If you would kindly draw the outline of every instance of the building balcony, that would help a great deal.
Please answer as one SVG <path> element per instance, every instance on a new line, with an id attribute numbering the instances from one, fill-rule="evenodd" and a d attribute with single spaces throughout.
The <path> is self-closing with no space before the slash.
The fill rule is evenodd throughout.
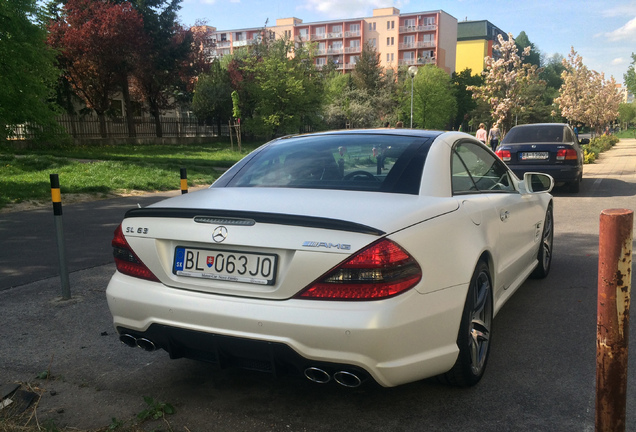
<path id="1" fill-rule="evenodd" d="M 353 37 L 359 37 L 361 36 L 361 32 L 359 31 L 347 31 L 345 32 L 345 36 L 346 38 Z"/>
<path id="2" fill-rule="evenodd" d="M 401 66 L 419 65 L 436 64 L 436 60 L 435 57 L 419 57 L 421 58 L 413 59 L 403 59 L 399 60 L 398 64 Z"/>
<path id="3" fill-rule="evenodd" d="M 327 33 L 327 38 L 330 39 L 336 39 L 344 37 L 342 32 L 329 32 L 331 33 Z"/>
<path id="4" fill-rule="evenodd" d="M 232 45 L 231 41 L 219 41 L 221 42 L 217 42 L 217 48 L 228 48 L 232 46 Z"/>
<path id="5" fill-rule="evenodd" d="M 295 40 L 295 42 L 300 42 L 298 43 L 306 42 L 310 40 L 310 36 L 306 34 L 304 35 L 298 35 L 294 38 Z"/>
<path id="6" fill-rule="evenodd" d="M 346 47 L 344 51 L 347 54 L 356 53 L 360 53 L 361 51 L 361 47 L 359 46 L 355 46 L 353 47 Z"/>
<path id="7" fill-rule="evenodd" d="M 343 48 L 330 48 L 327 50 L 327 54 L 330 55 L 338 55 L 343 53 L 344 52 Z"/>
<path id="8" fill-rule="evenodd" d="M 344 65 L 344 69 L 347 70 L 353 70 L 355 67 L 356 63 L 345 63 Z"/>
<path id="9" fill-rule="evenodd" d="M 311 34 L 311 40 L 322 40 L 327 39 L 327 34 L 325 33 L 318 33 L 316 34 Z"/>
<path id="10" fill-rule="evenodd" d="M 399 29 L 399 33 L 407 33 L 418 32 L 433 31 L 437 30 L 438 26 L 436 25 L 421 25 L 417 26 L 400 26 Z"/>
<path id="11" fill-rule="evenodd" d="M 434 41 L 417 41 L 419 42 L 409 43 L 400 43 L 399 46 L 399 50 L 417 49 L 420 48 L 434 48 L 436 44 L 435 43 Z"/>

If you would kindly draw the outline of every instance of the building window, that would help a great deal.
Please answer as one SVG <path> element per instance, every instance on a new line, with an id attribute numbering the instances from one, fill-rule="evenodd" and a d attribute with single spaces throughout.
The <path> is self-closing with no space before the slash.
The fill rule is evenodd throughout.
<path id="1" fill-rule="evenodd" d="M 392 53 L 387 53 L 387 63 L 393 62 L 394 60 L 394 54 Z"/>
<path id="2" fill-rule="evenodd" d="M 394 29 L 394 27 L 395 21 L 390 21 L 390 29 Z"/>
<path id="3" fill-rule="evenodd" d="M 435 17 L 426 17 L 425 21 L 425 25 L 430 26 L 435 25 L 436 21 Z"/>
<path id="4" fill-rule="evenodd" d="M 323 36 L 325 33 L 325 27 L 319 27 L 315 29 L 315 31 L 316 35 Z"/>
<path id="5" fill-rule="evenodd" d="M 409 29 L 414 29 L 415 27 L 415 19 L 405 19 L 404 22 L 404 26 L 408 28 Z"/>
<path id="6" fill-rule="evenodd" d="M 318 57 L 320 58 L 316 58 L 316 66 L 320 66 L 321 67 L 325 65 L 326 65 L 326 58 L 324 57 Z"/>
<path id="7" fill-rule="evenodd" d="M 335 33 L 341 33 L 342 31 L 342 25 L 334 25 L 332 28 L 332 32 Z"/>
<path id="8" fill-rule="evenodd" d="M 369 23 L 369 31 L 375 31 L 376 29 L 376 24 L 374 21 L 373 23 Z"/>
<path id="9" fill-rule="evenodd" d="M 413 47 L 415 44 L 415 36 L 413 35 L 407 35 L 409 36 L 404 36 L 404 38 L 403 42 L 406 47 Z"/>
<path id="10" fill-rule="evenodd" d="M 349 28 L 349 31 L 352 32 L 359 32 L 360 30 L 360 25 L 358 24 L 351 24 Z"/>
<path id="11" fill-rule="evenodd" d="M 376 42 L 376 38 L 372 38 L 368 40 L 369 45 L 375 48 L 377 47 Z"/>

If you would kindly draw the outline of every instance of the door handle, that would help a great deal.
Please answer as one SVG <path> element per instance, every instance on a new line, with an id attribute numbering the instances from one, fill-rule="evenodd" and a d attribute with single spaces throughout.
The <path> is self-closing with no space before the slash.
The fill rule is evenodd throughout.
<path id="1" fill-rule="evenodd" d="M 509 211 L 505 210 L 502 210 L 500 213 L 500 218 L 502 222 L 505 222 L 509 217 L 510 216 Z"/>

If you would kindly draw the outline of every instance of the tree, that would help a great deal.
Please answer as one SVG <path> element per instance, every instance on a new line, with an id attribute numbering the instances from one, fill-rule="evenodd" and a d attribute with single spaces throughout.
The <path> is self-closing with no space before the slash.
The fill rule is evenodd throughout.
<path id="1" fill-rule="evenodd" d="M 499 54 L 498 58 L 486 57 L 486 68 L 484 72 L 484 84 L 480 86 L 471 86 L 467 88 L 475 93 L 473 97 L 482 99 L 490 105 L 492 112 L 491 116 L 494 123 L 499 123 L 503 133 L 518 122 L 519 115 L 529 111 L 535 110 L 543 104 L 540 94 L 536 89 L 546 85 L 538 77 L 538 66 L 523 62 L 524 58 L 530 53 L 532 47 L 528 46 L 524 49 L 521 58 L 517 53 L 517 49 L 514 38 L 509 33 L 507 42 L 500 34 L 498 38 L 498 44 L 494 48 Z"/>
<path id="2" fill-rule="evenodd" d="M 624 82 L 627 88 L 632 94 L 636 94 L 636 73 L 635 69 L 636 61 L 636 54 L 631 53 L 632 61 L 627 71 L 624 75 Z"/>
<path id="3" fill-rule="evenodd" d="M 413 96 L 414 100 L 413 105 L 413 121 L 415 126 L 427 129 L 446 129 L 453 122 L 457 108 L 452 84 L 450 76 L 443 70 L 433 65 L 428 65 L 419 68 L 418 72 L 413 79 Z M 411 82 L 405 81 L 410 89 Z"/>
<path id="4" fill-rule="evenodd" d="M 13 134 L 15 126 L 24 123 L 28 128 L 37 133 L 55 125 L 55 109 L 50 100 L 59 71 L 54 66 L 55 53 L 46 45 L 46 31 L 42 23 L 44 18 L 35 0 L 0 1 L 0 140 Z"/>
<path id="5" fill-rule="evenodd" d="M 296 133 L 301 131 L 301 126 L 315 124 L 318 120 L 318 115 L 321 109 L 322 95 L 321 80 L 306 46 L 296 46 L 284 38 L 260 46 L 261 56 L 246 56 L 240 72 L 242 89 L 241 100 L 243 109 L 245 102 L 242 97 L 245 92 L 253 99 L 253 110 L 250 116 L 243 114 L 245 129 L 259 136 L 269 137 L 284 133 Z M 249 76 L 252 79 L 242 79 Z"/>
<path id="6" fill-rule="evenodd" d="M 130 3 L 115 4 L 106 2 L 97 2 L 90 0 L 68 0 L 62 11 L 62 16 L 49 24 L 49 44 L 59 50 L 59 60 L 64 69 L 64 74 L 76 93 L 86 104 L 96 112 L 100 120 L 100 131 L 102 136 L 106 137 L 105 115 L 110 106 L 110 97 L 120 89 L 126 94 L 128 87 L 128 75 L 136 69 L 146 45 L 141 16 L 133 9 Z"/>
<path id="7" fill-rule="evenodd" d="M 619 114 L 619 118 L 622 125 L 626 128 L 628 128 L 630 123 L 636 118 L 636 105 L 632 103 L 621 103 L 618 108 Z"/>
<path id="8" fill-rule="evenodd" d="M 138 68 L 134 75 L 133 87 L 141 99 L 147 104 L 150 114 L 154 117 L 157 138 L 162 136 L 161 117 L 162 110 L 172 107 L 178 99 L 182 97 L 186 91 L 191 79 L 185 72 L 192 55 L 194 44 L 193 34 L 179 25 L 177 21 L 177 13 L 180 8 L 180 0 L 130 0 L 134 7 L 143 17 L 144 31 L 149 40 L 144 55 L 144 62 L 143 67 Z"/>
<path id="9" fill-rule="evenodd" d="M 555 100 L 561 111 L 561 115 L 573 123 L 582 123 L 592 126 L 599 132 L 605 126 L 616 120 L 618 116 L 618 108 L 621 101 L 621 96 L 616 90 L 616 83 L 613 77 L 606 81 L 604 75 L 589 69 L 583 64 L 582 57 L 572 48 L 567 60 L 562 60 L 565 70 L 562 74 L 563 84 L 560 90 L 560 96 Z"/>
<path id="10" fill-rule="evenodd" d="M 521 31 L 515 40 L 515 44 L 517 48 L 517 54 L 519 57 L 523 57 L 525 62 L 535 66 L 540 67 L 541 65 L 541 55 L 539 51 L 533 43 L 529 39 L 525 31 Z M 528 53 L 524 55 L 524 51 L 527 47 L 531 47 Z"/>
<path id="11" fill-rule="evenodd" d="M 458 73 L 454 71 L 451 77 L 453 85 L 457 106 L 457 111 L 454 122 L 454 128 L 457 129 L 468 120 L 468 114 L 477 107 L 477 103 L 473 96 L 473 92 L 467 89 L 470 86 L 480 86 L 483 82 L 483 78 L 479 75 L 472 75 L 472 71 L 469 67 Z"/>
<path id="12" fill-rule="evenodd" d="M 380 90 L 383 86 L 383 74 L 380 59 L 380 54 L 367 41 L 364 45 L 360 56 L 357 60 L 354 68 L 351 73 L 355 87 L 362 90 L 363 90 L 372 95 L 377 95 Z"/>
<path id="13" fill-rule="evenodd" d="M 194 113 L 199 119 L 204 119 L 208 122 L 215 121 L 219 130 L 222 123 L 227 122 L 232 116 L 232 105 L 230 79 L 227 69 L 222 67 L 219 59 L 213 61 L 208 73 L 200 76 L 195 86 L 192 107 Z"/>

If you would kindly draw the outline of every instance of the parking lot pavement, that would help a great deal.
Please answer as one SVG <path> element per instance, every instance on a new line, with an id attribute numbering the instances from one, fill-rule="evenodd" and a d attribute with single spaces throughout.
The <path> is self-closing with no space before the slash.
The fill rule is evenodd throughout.
<path id="1" fill-rule="evenodd" d="M 164 351 L 150 353 L 122 346 L 113 328 L 104 293 L 107 282 L 114 271 L 110 244 L 112 233 L 127 209 L 161 200 L 165 194 L 114 199 L 64 206 L 64 213 L 72 299 L 61 302 L 52 213 L 47 209 L 0 215 L 0 384 L 27 383 L 43 395 L 38 406 L 38 421 L 53 420 L 58 427 L 68 426 L 81 429 L 104 428 L 115 419 L 126 420 L 147 408 L 143 396 L 177 405 L 177 414 L 170 418 L 174 430 L 206 431 L 409 430 L 558 431 L 593 431 L 594 342 L 579 329 L 594 330 L 594 278 L 576 279 L 586 269 L 593 274 L 596 227 L 586 226 L 583 235 L 580 226 L 598 215 L 597 209 L 588 210 L 583 207 L 632 204 L 636 181 L 636 140 L 622 140 L 613 150 L 603 154 L 594 165 L 585 165 L 583 195 L 559 194 L 558 235 L 555 267 L 547 283 L 532 281 L 505 306 L 496 321 L 496 344 L 486 378 L 474 389 L 460 391 L 429 383 L 414 383 L 394 389 L 378 389 L 371 385 L 351 392 L 336 386 L 319 387 L 304 380 L 285 381 L 239 371 L 214 374 L 208 365 L 186 360 L 170 360 Z M 628 430 L 636 427 L 635 415 L 629 414 Z M 633 413 L 634 391 L 629 396 L 628 407 Z M 44 371 L 50 371 L 49 377 L 35 378 Z M 161 422 L 154 427 L 166 429 Z"/>
<path id="2" fill-rule="evenodd" d="M 51 205 L 32 210 L 0 214 L 0 287 L 0 291 L 51 277 L 59 274 L 59 266 L 55 222 Z M 110 246 L 114 230 L 121 221 L 126 211 L 139 205 L 143 207 L 171 196 L 178 195 L 179 191 L 159 193 L 75 203 L 66 205 L 62 196 L 64 237 L 69 272 L 73 272 L 112 262 L 112 250 Z"/>

